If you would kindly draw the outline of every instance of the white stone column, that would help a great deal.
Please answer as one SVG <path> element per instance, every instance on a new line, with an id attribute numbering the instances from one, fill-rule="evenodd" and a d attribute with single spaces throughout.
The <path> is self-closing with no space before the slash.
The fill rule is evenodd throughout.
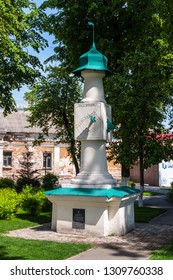
<path id="1" fill-rule="evenodd" d="M 84 87 L 83 98 L 81 101 L 82 102 L 93 102 L 91 103 L 98 102 L 102 102 L 106 103 L 104 96 L 103 80 L 102 80 L 105 75 L 104 71 L 94 71 L 86 70 L 81 72 L 81 74 L 85 81 Z"/>
<path id="2" fill-rule="evenodd" d="M 3 140 L 1 140 L 0 143 L 0 177 L 3 177 Z"/>
<path id="3" fill-rule="evenodd" d="M 56 145 L 54 147 L 54 167 L 53 165 L 54 174 L 57 175 L 59 174 L 59 169 L 60 155 L 60 147 Z"/>
<path id="4" fill-rule="evenodd" d="M 85 185 L 92 187 L 94 187 L 93 185 L 100 187 L 104 187 L 105 186 L 110 187 L 116 183 L 115 179 L 113 178 L 111 174 L 109 174 L 107 166 L 106 154 L 105 145 L 105 141 L 81 141 L 81 171 L 73 180 L 72 178 L 72 183 L 76 184 Z"/>
<path id="5" fill-rule="evenodd" d="M 106 73 L 103 71 L 83 70 L 81 74 L 85 81 L 84 88 L 83 98 L 80 103 L 76 104 L 75 115 L 75 139 L 81 141 L 81 167 L 80 172 L 75 178 L 71 180 L 71 183 L 80 186 L 84 187 L 84 185 L 91 188 L 96 187 L 112 187 L 116 185 L 116 181 L 108 171 L 107 165 L 106 152 L 106 141 L 108 132 L 107 131 L 107 120 L 109 114 L 110 109 L 105 100 L 104 95 L 103 81 L 102 80 Z"/>

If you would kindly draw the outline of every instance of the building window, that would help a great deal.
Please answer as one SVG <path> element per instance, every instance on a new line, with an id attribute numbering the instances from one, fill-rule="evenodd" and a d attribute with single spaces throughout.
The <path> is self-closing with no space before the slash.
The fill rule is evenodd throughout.
<path id="1" fill-rule="evenodd" d="M 51 169 L 52 165 L 52 153 L 48 152 L 44 151 L 46 152 L 43 152 L 43 168 L 50 169 Z"/>
<path id="2" fill-rule="evenodd" d="M 3 166 L 12 166 L 12 152 L 10 152 L 4 151 L 3 154 Z"/>

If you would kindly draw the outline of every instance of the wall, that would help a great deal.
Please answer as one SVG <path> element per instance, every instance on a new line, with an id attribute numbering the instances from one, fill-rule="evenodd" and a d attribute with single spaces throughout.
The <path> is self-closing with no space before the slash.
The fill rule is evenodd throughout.
<path id="1" fill-rule="evenodd" d="M 154 165 L 144 171 L 144 182 L 145 184 L 149 184 L 151 186 L 158 186 L 159 184 L 159 172 L 158 165 Z M 140 175 L 139 168 L 139 164 L 135 165 L 130 170 L 130 179 L 135 182 L 138 183 L 140 182 Z"/>
<path id="2" fill-rule="evenodd" d="M 159 164 L 159 186 L 164 187 L 171 187 L 171 183 L 173 182 L 173 162 L 171 159 L 169 162 L 165 162 L 163 159 L 162 163 Z"/>

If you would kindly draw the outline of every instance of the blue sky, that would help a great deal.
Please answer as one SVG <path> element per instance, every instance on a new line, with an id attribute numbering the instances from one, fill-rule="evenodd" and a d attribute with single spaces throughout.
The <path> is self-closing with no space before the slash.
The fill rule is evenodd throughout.
<path id="1" fill-rule="evenodd" d="M 30 53 L 33 55 L 38 56 L 41 62 L 44 63 L 44 61 L 54 53 L 54 49 L 55 45 L 53 45 L 54 37 L 54 36 L 47 34 L 49 33 L 45 33 L 41 35 L 48 41 L 49 46 L 42 51 L 41 49 L 40 52 L 41 53 L 34 52 L 31 48 Z M 15 90 L 13 93 L 13 96 L 15 100 L 18 105 L 26 105 L 26 103 L 23 98 L 25 92 L 28 90 L 26 86 L 23 86 L 21 90 L 19 91 Z M 40 6 L 44 1 L 45 0 L 32 0 L 38 5 L 36 6 Z"/>

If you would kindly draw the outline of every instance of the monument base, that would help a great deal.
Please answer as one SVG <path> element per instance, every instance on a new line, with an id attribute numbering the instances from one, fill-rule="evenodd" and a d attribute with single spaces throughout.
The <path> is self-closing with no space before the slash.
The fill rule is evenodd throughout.
<path id="1" fill-rule="evenodd" d="M 82 187 L 85 185 L 87 185 L 89 187 L 94 185 L 96 187 L 100 186 L 103 187 L 109 186 L 114 187 L 116 186 L 117 182 L 112 176 L 112 175 L 107 172 L 101 173 L 88 173 L 83 171 L 79 173 L 75 178 L 71 179 L 71 185 L 78 185 L 78 187 Z"/>
<path id="2" fill-rule="evenodd" d="M 128 191 L 126 186 L 125 191 L 119 187 L 120 191 L 116 188 L 112 189 L 83 189 L 61 188 L 51 191 L 47 191 L 46 195 L 52 203 L 52 230 L 59 232 L 75 232 L 102 236 L 117 235 L 123 235 L 135 227 L 134 218 L 134 202 L 140 192 L 134 190 L 129 194 L 123 194 Z M 114 196 L 116 192 L 118 196 Z"/>

